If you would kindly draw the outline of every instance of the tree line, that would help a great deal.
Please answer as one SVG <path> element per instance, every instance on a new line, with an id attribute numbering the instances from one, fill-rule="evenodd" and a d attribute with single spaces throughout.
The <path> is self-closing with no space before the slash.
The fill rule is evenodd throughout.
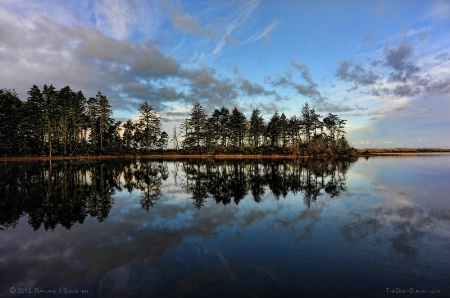
<path id="1" fill-rule="evenodd" d="M 129 120 L 123 123 L 112 118 L 113 111 L 106 96 L 99 91 L 95 97 L 86 98 L 81 91 L 75 92 L 68 86 L 57 91 L 53 86 L 44 85 L 42 91 L 34 84 L 28 92 L 28 97 L 26 101 L 21 101 L 15 91 L 4 89 L 0 90 L 0 156 L 67 156 L 112 154 L 117 155 L 126 154 L 138 151 L 143 154 L 149 153 L 153 150 L 163 150 L 167 148 L 168 137 L 167 133 L 161 131 L 161 117 L 155 112 L 153 107 L 146 102 L 139 106 L 139 119 L 135 121 Z"/>
<path id="2" fill-rule="evenodd" d="M 182 136 L 181 148 L 186 153 L 233 154 L 289 154 L 313 156 L 322 155 L 330 157 L 335 156 L 349 156 L 355 154 L 355 149 L 350 146 L 346 138 L 344 129 L 346 121 L 337 115 L 329 113 L 324 118 L 306 103 L 302 106 L 300 115 L 295 115 L 288 118 L 284 113 L 280 114 L 276 110 L 268 122 L 264 121 L 260 109 L 254 109 L 249 119 L 235 107 L 231 112 L 228 108 L 215 109 L 209 117 L 200 103 L 195 103 L 186 121 L 182 121 L 179 134 L 175 127 L 172 136 L 176 149 L 178 149 L 178 135 Z"/>
<path id="3" fill-rule="evenodd" d="M 112 116 L 113 112 L 107 97 L 99 91 L 95 97 L 86 98 L 81 91 L 74 91 L 68 86 L 56 90 L 54 86 L 43 85 L 42 90 L 34 84 L 23 102 L 14 90 L 0 89 L 0 156 L 65 156 L 147 154 L 159 152 L 214 154 L 287 154 L 315 156 L 339 157 L 354 155 L 355 151 L 346 140 L 344 128 L 346 121 L 333 113 L 323 117 L 306 103 L 302 106 L 300 115 L 288 118 L 283 112 L 280 116 L 277 110 L 267 123 L 263 118 L 260 110 L 254 109 L 249 119 L 236 107 L 231 111 L 227 108 L 215 109 L 209 116 L 199 102 L 194 104 L 188 118 L 183 121 L 179 127 L 175 126 L 171 138 L 174 149 L 168 150 L 169 135 L 161 129 L 161 115 L 155 111 L 154 107 L 146 102 L 138 106 L 139 114 L 138 120 L 116 121 Z"/>

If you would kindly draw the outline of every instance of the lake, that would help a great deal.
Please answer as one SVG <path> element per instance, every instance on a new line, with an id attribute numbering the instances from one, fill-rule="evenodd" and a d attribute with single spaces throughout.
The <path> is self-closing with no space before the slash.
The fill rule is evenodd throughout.
<path id="1" fill-rule="evenodd" d="M 435 154 L 418 156 L 361 158 L 351 162 L 329 162 L 309 160 L 182 160 L 178 161 L 117 159 L 96 161 L 9 162 L 0 164 L 0 297 L 50 297 L 61 296 L 94 297 L 402 297 L 450 297 L 450 154 Z"/>

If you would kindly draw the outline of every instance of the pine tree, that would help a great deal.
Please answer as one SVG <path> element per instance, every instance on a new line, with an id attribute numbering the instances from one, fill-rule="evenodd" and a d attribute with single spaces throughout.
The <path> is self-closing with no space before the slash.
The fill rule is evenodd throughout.
<path id="1" fill-rule="evenodd" d="M 139 121 L 136 129 L 137 131 L 135 135 L 142 151 L 148 152 L 153 149 L 157 147 L 157 142 L 160 136 L 161 124 L 160 120 L 160 116 L 154 111 L 154 107 L 150 105 L 146 102 L 140 105 L 139 109 L 140 113 L 139 117 Z"/>
<path id="2" fill-rule="evenodd" d="M 19 130 L 23 114 L 22 109 L 22 104 L 15 90 L 0 89 L 0 152 L 1 156 L 11 155 L 10 156 L 20 155 L 21 147 L 22 132 Z"/>
<path id="3" fill-rule="evenodd" d="M 23 125 L 27 132 L 27 136 L 25 146 L 27 148 L 28 154 L 38 153 L 39 155 L 44 153 L 45 126 L 44 109 L 44 101 L 43 96 L 39 88 L 34 84 L 28 93 L 29 96 L 27 100 L 24 104 L 24 114 Z"/>
<path id="4" fill-rule="evenodd" d="M 113 124 L 114 120 L 111 118 L 112 114 L 112 110 L 108 100 L 107 97 L 100 92 L 98 92 L 96 96 L 98 105 L 98 120 L 100 140 L 100 150 L 103 154 L 104 148 L 104 141 L 109 131 L 110 126 Z"/>
<path id="5" fill-rule="evenodd" d="M 313 130 L 313 120 L 311 114 L 311 110 L 308 103 L 305 103 L 301 111 L 301 121 L 302 121 L 305 138 L 307 143 L 309 143 L 311 135 L 311 131 Z"/>
<path id="6" fill-rule="evenodd" d="M 52 157 L 54 132 L 56 124 L 55 114 L 56 110 L 56 99 L 57 93 L 52 85 L 48 86 L 44 85 L 42 92 L 44 103 L 44 112 L 43 110 L 44 117 L 44 121 L 46 129 L 46 136 L 48 145 L 49 155 L 50 159 Z"/>
<path id="7" fill-rule="evenodd" d="M 183 144 L 184 148 L 194 149 L 198 149 L 202 153 L 202 148 L 206 145 L 207 117 L 206 113 L 204 109 L 200 103 L 195 103 L 190 114 L 190 118 L 186 119 L 185 127 L 185 131 L 186 135 Z"/>
<path id="8" fill-rule="evenodd" d="M 247 129 L 247 120 L 244 114 L 235 107 L 232 112 L 230 118 L 230 138 L 233 146 L 236 147 L 240 147 L 244 145 L 244 140 L 246 135 Z"/>
<path id="9" fill-rule="evenodd" d="M 278 147 L 281 134 L 281 127 L 280 116 L 278 115 L 278 111 L 275 111 L 274 115 L 273 115 L 268 123 L 267 128 L 267 133 L 270 140 L 270 144 L 271 148 Z"/>
<path id="10" fill-rule="evenodd" d="M 129 119 L 122 125 L 124 129 L 123 137 L 122 138 L 123 144 L 126 150 L 129 151 L 132 147 L 134 131 L 135 131 L 135 125 L 131 119 Z"/>
<path id="11" fill-rule="evenodd" d="M 250 120 L 249 129 L 249 134 L 251 142 L 252 145 L 256 147 L 260 146 L 260 141 L 263 135 L 265 127 L 264 126 L 264 121 L 259 110 L 255 109 L 252 113 Z"/>

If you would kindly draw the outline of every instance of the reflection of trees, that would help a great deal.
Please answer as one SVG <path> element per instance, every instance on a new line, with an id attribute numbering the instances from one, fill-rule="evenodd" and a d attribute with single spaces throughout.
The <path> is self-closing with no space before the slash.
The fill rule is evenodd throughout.
<path id="1" fill-rule="evenodd" d="M 103 162 L 93 161 L 85 162 L 81 161 L 75 162 L 69 161 L 45 163 L 13 163 L 0 167 L 0 192 L 2 196 L 0 200 L 0 224 L 4 227 L 14 227 L 22 216 L 27 214 L 29 224 L 36 230 L 42 226 L 46 229 L 53 229 L 59 224 L 68 229 L 75 223 L 83 223 L 88 215 L 95 218 L 100 222 L 106 219 L 112 207 L 116 190 L 122 191 L 121 176 L 126 183 L 122 186 L 130 192 L 137 188 L 142 191 L 141 205 L 147 211 L 161 193 L 162 179 L 168 178 L 168 169 L 166 163 L 159 161 L 154 162 L 144 161 L 136 163 L 124 160 Z"/>
<path id="2" fill-rule="evenodd" d="M 82 223 L 88 215 L 102 221 L 106 220 L 114 202 L 114 192 L 126 189 L 129 193 L 136 189 L 140 191 L 140 201 L 142 208 L 148 211 L 156 202 L 162 193 L 162 182 L 169 177 L 167 161 L 142 159 L 138 161 L 119 159 L 104 161 L 65 161 L 48 163 L 13 163 L 0 167 L 0 224 L 4 227 L 14 227 L 22 215 L 28 215 L 29 224 L 36 230 L 42 226 L 46 229 L 53 229 L 59 224 L 69 229 L 75 223 Z M 303 194 L 304 203 L 308 206 L 324 192 L 333 197 L 346 190 L 345 183 L 349 162 L 338 161 L 326 162 L 315 160 L 302 159 L 300 160 L 272 160 L 263 162 L 256 160 L 188 160 L 174 163 L 174 180 L 178 174 L 178 165 L 186 172 L 182 186 L 191 196 L 195 208 L 200 209 L 208 197 L 212 197 L 217 203 L 228 204 L 233 201 L 236 205 L 250 192 L 256 202 L 260 202 L 268 188 L 276 198 L 284 197 L 290 192 Z"/>
<path id="3" fill-rule="evenodd" d="M 141 160 L 137 165 L 136 171 L 134 176 L 136 180 L 136 188 L 142 191 L 140 203 L 141 203 L 142 208 L 148 211 L 150 207 L 153 207 L 161 194 L 161 190 L 162 180 L 166 180 L 168 176 L 168 171 L 166 162 L 156 162 L 149 160 Z"/>
<path id="4" fill-rule="evenodd" d="M 192 162 L 192 163 L 188 162 L 183 164 L 183 168 L 186 174 L 186 182 L 184 183 L 184 187 L 188 193 L 192 194 L 192 200 L 194 205 L 196 209 L 200 209 L 204 204 L 205 201 L 208 196 L 208 185 L 210 172 L 210 168 L 208 164 Z"/>
<path id="5" fill-rule="evenodd" d="M 207 197 L 211 196 L 217 203 L 228 204 L 233 200 L 237 204 L 250 191 L 256 203 L 260 202 L 267 187 L 276 198 L 286 197 L 288 193 L 303 193 L 305 204 L 309 207 L 311 202 L 315 202 L 318 196 L 322 195 L 322 191 L 333 197 L 346 190 L 345 182 L 346 178 L 345 174 L 348 170 L 351 162 L 347 161 L 326 161 L 302 159 L 300 160 L 272 160 L 265 162 L 254 160 L 191 160 L 183 162 L 183 169 L 186 174 L 186 182 L 183 186 L 191 195 L 195 205 L 198 209 L 203 205 Z"/>

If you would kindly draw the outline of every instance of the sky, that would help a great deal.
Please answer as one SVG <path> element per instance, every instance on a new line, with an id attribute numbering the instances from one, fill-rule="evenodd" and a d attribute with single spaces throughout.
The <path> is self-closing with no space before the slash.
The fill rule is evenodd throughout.
<path id="1" fill-rule="evenodd" d="M 27 98 L 27 91 L 35 84 L 41 88 L 45 84 L 52 84 L 58 89 L 69 85 L 75 91 L 81 90 L 86 97 L 93 97 L 99 90 L 108 97 L 116 120 L 136 119 L 139 105 L 147 100 L 162 115 L 163 127 L 171 136 L 173 127 L 188 117 L 193 104 L 199 101 L 209 114 L 217 107 L 238 108 L 249 117 L 253 109 L 259 108 L 267 122 L 275 111 L 291 116 L 300 114 L 301 107 L 307 102 L 323 117 L 332 112 L 347 120 L 346 128 L 348 141 L 357 148 L 390 147 L 450 147 L 450 1 L 393 1 L 320 0 L 316 1 L 210 0 L 175 1 L 171 0 L 1 0 L 0 7 L 0 88 L 15 89 L 22 101 Z"/>

